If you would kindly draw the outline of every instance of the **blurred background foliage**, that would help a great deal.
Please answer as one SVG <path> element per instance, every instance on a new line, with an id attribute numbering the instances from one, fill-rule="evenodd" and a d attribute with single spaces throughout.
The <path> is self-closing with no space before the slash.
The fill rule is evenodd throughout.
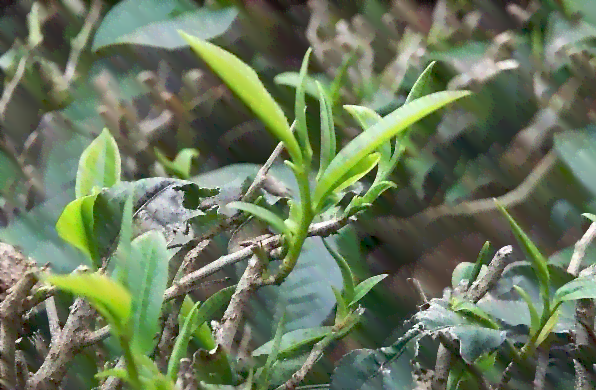
<path id="1" fill-rule="evenodd" d="M 491 199 L 497 197 L 555 264 L 565 265 L 588 223 L 579 217 L 585 212 L 596 213 L 596 126 L 596 5 L 590 0 L 334 0 L 286 1 L 96 0 L 3 1 L 0 19 L 0 65 L 3 90 L 0 106 L 0 240 L 17 246 L 40 263 L 50 263 L 58 271 L 70 271 L 83 262 L 80 254 L 59 239 L 54 227 L 62 208 L 74 198 L 74 182 L 79 154 L 105 126 L 114 134 L 123 155 L 123 176 L 129 180 L 152 176 L 176 176 L 223 187 L 231 197 L 255 174 L 277 143 L 258 120 L 193 54 L 177 33 L 177 29 L 215 42 L 250 64 L 291 118 L 300 62 L 309 45 L 314 50 L 307 100 L 311 139 L 318 143 L 318 103 L 314 80 L 321 82 L 332 98 L 339 142 L 346 143 L 361 130 L 340 106 L 360 103 L 384 115 L 401 105 L 418 75 L 432 61 L 438 61 L 433 80 L 435 89 L 471 89 L 476 95 L 418 122 L 393 179 L 399 187 L 385 192 L 379 202 L 353 226 L 333 238 L 333 243 L 348 260 L 360 281 L 373 274 L 390 274 L 363 302 L 366 320 L 352 336 L 336 343 L 311 376 L 321 378 L 349 349 L 387 345 L 400 334 L 401 325 L 416 308 L 417 295 L 406 279 L 416 277 L 430 296 L 436 296 L 451 283 L 451 273 L 458 263 L 474 260 L 486 239 L 491 241 L 494 250 L 516 242 Z M 321 325 L 328 318 L 336 300 L 330 287 L 342 284 L 339 270 L 319 239 L 308 240 L 297 268 L 282 286 L 262 289 L 254 300 L 240 345 L 249 351 L 271 339 L 281 304 L 288 307 L 286 331 Z M 295 183 L 284 165 L 274 166 L 266 188 L 271 194 L 292 192 Z M 227 252 L 228 237 L 222 237 L 202 262 L 208 262 Z M 87 364 L 83 354 L 69 385 L 76 385 Z M 201 300 L 221 286 L 210 286 L 196 293 Z M 407 359 L 393 363 L 395 371 L 408 370 Z M 244 234 L 255 234 L 262 226 L 246 226 Z M 212 277 L 238 277 L 239 269 Z M 588 251 L 586 263 L 596 263 L 596 254 Z"/>

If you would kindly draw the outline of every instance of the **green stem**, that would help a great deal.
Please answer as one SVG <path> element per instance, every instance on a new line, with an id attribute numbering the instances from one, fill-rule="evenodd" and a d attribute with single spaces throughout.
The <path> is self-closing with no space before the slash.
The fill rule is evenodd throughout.
<path id="1" fill-rule="evenodd" d="M 140 380 L 138 371 L 131 348 L 130 341 L 128 336 L 124 335 L 120 337 L 120 343 L 123 350 L 127 369 L 129 376 L 130 382 L 133 388 L 140 390 L 144 389 Z"/>
<path id="2" fill-rule="evenodd" d="M 296 178 L 299 187 L 301 207 L 300 219 L 297 230 L 291 240 L 288 251 L 278 271 L 277 275 L 273 276 L 270 282 L 276 284 L 280 284 L 289 274 L 295 266 L 305 241 L 307 237 L 310 226 L 314 218 L 314 214 L 311 201 L 310 186 L 308 178 L 308 170 L 303 166 L 294 168 Z"/>

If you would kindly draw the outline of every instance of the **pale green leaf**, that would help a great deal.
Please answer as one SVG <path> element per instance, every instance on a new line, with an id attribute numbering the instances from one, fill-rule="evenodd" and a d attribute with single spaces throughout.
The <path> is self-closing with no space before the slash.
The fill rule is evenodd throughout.
<path id="1" fill-rule="evenodd" d="M 254 70 L 231 53 L 213 44 L 180 31 L 181 36 L 189 43 L 191 47 L 211 68 L 238 97 L 262 120 L 273 134 L 282 141 L 295 162 L 302 162 L 302 153 L 282 110 L 265 88 Z"/>
<path id="2" fill-rule="evenodd" d="M 530 336 L 533 336 L 536 331 L 538 330 L 540 319 L 539 315 L 530 295 L 520 286 L 514 285 L 513 287 L 516 291 L 522 298 L 526 302 L 530 316 Z"/>
<path id="3" fill-rule="evenodd" d="M 312 153 L 311 147 L 309 142 L 306 118 L 306 113 L 305 92 L 307 80 L 308 64 L 312 50 L 310 47 L 305 54 L 301 67 L 299 75 L 299 83 L 297 87 L 295 99 L 295 110 L 296 130 L 302 151 L 309 157 Z"/>
<path id="4" fill-rule="evenodd" d="M 537 338 L 535 344 L 536 346 L 540 346 L 543 342 L 550 334 L 557 324 L 559 319 L 559 315 L 560 311 L 556 310 L 549 318 L 548 320 L 542 329 Z"/>
<path id="5" fill-rule="evenodd" d="M 105 187 L 111 187 L 120 182 L 121 168 L 121 161 L 120 156 L 116 142 L 108 129 L 104 128 L 101 134 L 84 150 L 79 161 L 75 189 L 75 194 L 77 198 L 84 196 L 91 195 L 96 188 L 100 190 Z"/>
<path id="6" fill-rule="evenodd" d="M 468 96 L 471 92 L 463 91 L 445 91 L 428 95 L 404 105 L 385 117 L 379 122 L 359 135 L 343 148 L 332 161 L 314 190 L 314 204 L 318 208 L 326 196 L 336 187 L 339 180 L 352 168 L 366 156 L 378 149 L 381 145 L 397 135 L 422 118 L 433 112 L 458 99 Z"/>
<path id="7" fill-rule="evenodd" d="M 249 203 L 237 201 L 233 201 L 235 202 L 230 202 L 227 206 L 231 208 L 240 210 L 248 213 L 268 223 L 273 227 L 281 233 L 285 233 L 287 231 L 287 227 L 283 219 L 276 214 L 269 210 L 257 205 Z"/>
<path id="8" fill-rule="evenodd" d="M 429 87 L 431 82 L 432 74 L 436 61 L 432 61 L 418 78 L 414 85 L 410 91 L 406 99 L 405 104 L 427 95 L 433 92 Z"/>
<path id="9" fill-rule="evenodd" d="M 342 179 L 338 181 L 338 186 L 334 188 L 334 192 L 337 193 L 343 190 L 353 184 L 357 182 L 363 177 L 371 171 L 379 163 L 380 157 L 380 153 L 374 152 L 367 156 L 362 159 L 359 163 L 355 165 L 346 173 Z"/>
<path id="10" fill-rule="evenodd" d="M 389 275 L 386 274 L 379 275 L 373 276 L 365 280 L 356 286 L 355 291 L 354 299 L 352 301 L 349 306 L 353 305 L 360 301 L 369 291 Z"/>
<path id="11" fill-rule="evenodd" d="M 342 294 L 336 287 L 332 286 L 331 287 L 331 288 L 336 298 L 336 301 L 337 305 L 335 323 L 341 323 L 343 319 L 347 316 L 348 312 L 347 301 L 342 295 Z"/>
<path id="12" fill-rule="evenodd" d="M 554 298 L 555 302 L 562 302 L 581 299 L 592 299 L 596 298 L 596 278 L 593 274 L 589 276 L 579 277 L 567 283 L 559 288 L 556 292 Z"/>
<path id="13" fill-rule="evenodd" d="M 131 313 L 131 295 L 123 286 L 115 282 L 103 274 L 91 273 L 79 273 L 81 274 L 57 275 L 52 275 L 47 278 L 48 282 L 63 290 L 88 299 L 102 315 L 116 327 L 116 330 L 122 330 L 122 328 L 127 322 Z"/>
<path id="14" fill-rule="evenodd" d="M 161 232 L 155 230 L 151 230 L 136 238 L 132 243 L 131 247 L 133 256 L 129 264 L 135 261 L 134 267 L 128 271 L 129 289 L 133 297 L 132 304 L 133 343 L 138 348 L 140 353 L 148 353 L 154 348 L 154 339 L 159 327 L 159 321 L 163 300 L 163 295 L 166 288 L 168 277 L 168 263 L 169 259 L 166 240 Z M 135 274 L 132 270 L 140 270 L 140 274 Z"/>
<path id="15" fill-rule="evenodd" d="M 279 358 L 286 358 L 299 351 L 316 343 L 332 332 L 332 326 L 323 326 L 322 327 L 299 329 L 289 332 L 283 335 L 280 345 Z M 252 355 L 255 357 L 271 353 L 273 346 L 273 339 L 260 347 L 253 351 Z"/>
<path id="16" fill-rule="evenodd" d="M 354 278 L 353 274 L 349 265 L 343 256 L 329 245 L 325 239 L 323 239 L 323 243 L 329 252 L 336 262 L 340 270 L 342 275 L 343 285 L 343 295 L 344 299 L 348 302 L 352 302 L 354 298 L 355 289 L 354 282 Z"/>
<path id="17" fill-rule="evenodd" d="M 79 249 L 90 259 L 94 259 L 94 251 L 93 236 L 88 234 L 87 218 L 82 214 L 86 204 L 95 200 L 96 194 L 76 199 L 67 205 L 62 212 L 56 224 L 56 230 L 59 236 L 71 245 Z"/>
<path id="18" fill-rule="evenodd" d="M 284 333 L 285 313 L 284 311 L 279 321 L 273 341 L 272 349 L 267 358 L 266 363 L 261 372 L 259 378 L 259 384 L 258 389 L 263 390 L 267 390 L 269 383 L 269 378 L 271 370 L 273 365 L 278 359 L 278 354 L 280 350 L 282 337 Z"/>
<path id="19" fill-rule="evenodd" d="M 157 148 L 155 148 L 156 157 L 162 166 L 171 174 L 181 179 L 188 180 L 190 177 L 190 172 L 193 159 L 199 156 L 199 150 L 192 148 L 186 148 L 181 150 L 173 161 L 171 161 Z"/>
<path id="20" fill-rule="evenodd" d="M 40 5 L 38 2 L 34 2 L 31 8 L 30 12 L 27 16 L 28 28 L 29 30 L 28 43 L 31 48 L 38 46 L 43 40 L 43 36 L 41 31 L 40 18 Z"/>

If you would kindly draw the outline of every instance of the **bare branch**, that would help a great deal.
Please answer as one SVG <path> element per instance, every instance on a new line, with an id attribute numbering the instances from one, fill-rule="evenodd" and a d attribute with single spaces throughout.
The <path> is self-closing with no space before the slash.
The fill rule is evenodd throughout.
<path id="1" fill-rule="evenodd" d="M 50 331 L 52 342 L 56 342 L 58 339 L 61 332 L 59 318 L 54 296 L 50 296 L 45 302 L 46 311 L 48 318 Z"/>
<path id="2" fill-rule="evenodd" d="M 14 75 L 10 81 L 6 86 L 0 99 L 0 121 L 4 122 L 7 108 L 10 101 L 19 83 L 24 75 L 27 63 L 31 55 L 31 49 L 27 47 L 25 54 L 21 58 L 18 65 L 17 69 Z"/>
<path id="3" fill-rule="evenodd" d="M 265 163 L 259 170 L 255 178 L 247 191 L 244 195 L 241 200 L 245 202 L 252 202 L 256 197 L 257 191 L 261 188 L 265 181 L 267 174 L 274 162 L 283 150 L 284 146 L 280 141 L 268 159 Z M 293 124 L 292 129 L 293 129 L 295 124 Z"/>
<path id="4" fill-rule="evenodd" d="M 491 261 L 486 272 L 483 277 L 474 282 L 467 292 L 467 298 L 474 303 L 476 303 L 494 286 L 501 276 L 508 262 L 508 260 L 513 251 L 511 246 L 506 246 L 497 251 L 497 252 Z"/>

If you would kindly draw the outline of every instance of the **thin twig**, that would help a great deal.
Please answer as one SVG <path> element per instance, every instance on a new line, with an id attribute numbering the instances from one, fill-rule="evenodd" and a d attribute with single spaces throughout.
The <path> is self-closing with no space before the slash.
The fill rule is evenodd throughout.
<path id="1" fill-rule="evenodd" d="M 267 266 L 267 255 L 258 245 L 253 247 L 254 254 L 250 260 L 246 269 L 238 283 L 237 287 L 222 318 L 221 324 L 218 328 L 215 335 L 216 341 L 227 353 L 230 353 L 235 336 L 242 319 L 243 312 L 244 312 L 251 296 L 261 283 L 263 274 Z"/>
<path id="2" fill-rule="evenodd" d="M 264 183 L 266 179 L 267 174 L 274 162 L 284 149 L 284 145 L 281 141 L 276 147 L 268 159 L 265 163 L 259 170 L 255 178 L 249 188 L 244 195 L 241 200 L 245 202 L 251 202 L 255 200 L 258 191 Z"/>
<path id="3" fill-rule="evenodd" d="M 317 343 L 314 346 L 302 367 L 296 372 L 292 376 L 288 381 L 276 388 L 276 390 L 292 390 L 296 388 L 300 382 L 302 382 L 308 373 L 316 363 L 321 357 L 324 351 L 328 346 L 334 339 L 333 337 L 327 336 Z"/>
<path id="4" fill-rule="evenodd" d="M 169 301 L 185 294 L 200 287 L 203 280 L 219 271 L 227 266 L 232 265 L 249 257 L 253 254 L 253 247 L 258 244 L 253 244 L 233 253 L 223 256 L 198 270 L 191 273 L 182 278 L 175 284 L 166 290 L 164 294 L 164 301 Z M 309 232 L 309 236 L 315 236 L 326 237 L 335 233 L 349 223 L 353 218 L 343 218 L 312 224 Z M 98 330 L 87 334 L 82 343 L 82 347 L 94 344 L 103 340 L 109 336 L 110 330 L 109 326 L 105 326 Z M 282 235 L 277 235 L 268 238 L 259 243 L 262 248 L 269 252 L 279 247 L 282 239 Z"/>
<path id="5" fill-rule="evenodd" d="M 75 301 L 71 307 L 71 312 L 61 333 L 56 342 L 52 342 L 47 356 L 40 368 L 28 379 L 26 390 L 58 390 L 63 379 L 70 367 L 73 357 L 81 351 L 82 347 L 82 340 L 91 320 L 96 314 L 90 305 L 84 299 L 79 297 Z"/>
<path id="6" fill-rule="evenodd" d="M 475 282 L 472 285 L 467 292 L 467 298 L 474 303 L 476 303 L 494 286 L 501 276 L 505 268 L 512 253 L 512 246 L 505 246 L 496 253 L 488 266 L 487 272 Z"/>
<path id="7" fill-rule="evenodd" d="M 581 239 L 577 241 L 575 245 L 573 254 L 570 261 L 567 272 L 577 277 L 581 267 L 581 263 L 585 255 L 587 248 L 596 236 L 596 223 L 592 223 L 586 232 Z"/>
<path id="8" fill-rule="evenodd" d="M 52 342 L 56 342 L 61 332 L 59 318 L 55 300 L 54 296 L 48 298 L 45 302 L 46 312 L 48 317 L 50 333 Z"/>
<path id="9" fill-rule="evenodd" d="M 100 390 L 114 390 L 118 389 L 122 381 L 120 378 L 111 376 L 113 377 L 108 377 L 102 385 L 101 384 Z M 116 369 L 121 369 L 125 368 L 125 360 L 122 356 L 118 361 L 116 365 L 113 367 Z"/>
<path id="10" fill-rule="evenodd" d="M 6 298 L 0 304 L 0 357 L 0 377 L 12 387 L 16 386 L 17 379 L 16 366 L 16 342 L 19 336 L 22 324 L 22 319 L 20 307 L 30 291 L 37 282 L 38 279 L 36 270 L 30 270 L 9 290 L 10 292 Z"/>
<path id="11" fill-rule="evenodd" d="M 78 64 L 80 55 L 82 51 L 87 44 L 92 32 L 93 27 L 98 20 L 101 14 L 102 4 L 102 0 L 93 0 L 89 11 L 87 15 L 82 28 L 77 36 L 72 40 L 71 49 L 63 77 L 63 80 L 65 84 L 65 88 L 68 88 L 75 74 L 76 68 Z"/>
<path id="12" fill-rule="evenodd" d="M 27 63 L 31 55 L 31 49 L 26 45 L 24 54 L 20 60 L 17 69 L 14 75 L 10 81 L 6 86 L 0 99 L 0 121 L 4 122 L 7 108 L 10 101 L 19 83 L 24 75 Z"/>

